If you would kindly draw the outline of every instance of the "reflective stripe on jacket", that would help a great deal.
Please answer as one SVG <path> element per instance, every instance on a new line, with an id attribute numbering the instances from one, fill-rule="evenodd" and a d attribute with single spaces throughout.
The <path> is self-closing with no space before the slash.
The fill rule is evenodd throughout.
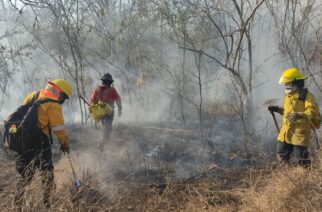
<path id="1" fill-rule="evenodd" d="M 67 136 L 66 131 L 64 128 L 64 120 L 62 112 L 62 108 L 60 104 L 55 102 L 46 102 L 48 103 L 41 104 L 38 108 L 38 118 L 40 126 L 43 132 L 48 136 L 49 136 L 48 122 L 50 124 L 53 134 L 55 134 L 61 144 L 63 144 L 67 142 Z M 49 92 L 44 89 L 45 90 L 41 90 L 37 100 L 49 98 L 47 95 L 48 93 Z M 26 98 L 23 103 L 24 104 L 28 103 L 35 96 L 37 92 L 31 92 Z M 50 99 L 54 99 L 56 100 L 59 98 L 53 98 L 52 93 Z"/>
<path id="2" fill-rule="evenodd" d="M 300 91 L 296 90 L 284 96 L 284 111 L 282 121 L 282 127 L 278 136 L 278 141 L 284 142 L 295 145 L 304 146 L 308 146 L 310 142 L 311 138 L 311 132 L 312 126 L 309 120 L 310 119 L 312 120 L 319 116 L 319 108 L 317 104 L 313 95 L 309 91 L 304 101 L 299 99 Z M 307 117 L 297 120 L 293 122 L 288 122 L 286 119 L 287 114 L 294 112 L 300 112 L 304 113 Z"/>

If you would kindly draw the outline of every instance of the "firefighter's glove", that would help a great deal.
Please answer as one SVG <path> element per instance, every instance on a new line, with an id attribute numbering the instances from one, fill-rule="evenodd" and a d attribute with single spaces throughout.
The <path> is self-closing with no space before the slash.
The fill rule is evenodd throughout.
<path id="1" fill-rule="evenodd" d="M 122 111 L 120 110 L 118 110 L 118 116 L 119 118 L 122 114 Z"/>
<path id="2" fill-rule="evenodd" d="M 305 114 L 304 113 L 294 112 L 295 113 L 291 113 L 287 114 L 286 119 L 288 122 L 293 122 L 298 120 L 301 119 L 305 118 Z"/>
<path id="3" fill-rule="evenodd" d="M 284 109 L 277 106 L 268 106 L 268 109 L 271 113 L 276 112 L 280 114 L 283 114 L 284 110 Z"/>
<path id="4" fill-rule="evenodd" d="M 69 153 L 69 146 L 68 142 L 66 142 L 60 145 L 60 150 L 64 153 Z"/>

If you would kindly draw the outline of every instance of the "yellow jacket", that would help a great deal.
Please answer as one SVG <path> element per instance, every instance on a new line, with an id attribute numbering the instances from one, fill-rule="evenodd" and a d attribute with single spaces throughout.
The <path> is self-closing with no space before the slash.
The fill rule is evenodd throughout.
<path id="1" fill-rule="evenodd" d="M 48 103 L 41 104 L 38 108 L 38 118 L 40 126 L 43 132 L 48 136 L 49 136 L 49 132 L 48 125 L 49 122 L 52 131 L 56 136 L 61 144 L 63 144 L 67 142 L 67 137 L 66 132 L 64 128 L 64 120 L 62 112 L 62 108 L 60 104 L 55 102 L 46 102 Z M 23 103 L 23 104 L 27 104 L 36 94 L 36 92 L 31 92 L 25 99 Z M 38 95 L 38 100 L 43 99 L 50 98 L 45 95 L 44 90 L 41 90 L 39 96 Z"/>
<path id="2" fill-rule="evenodd" d="M 309 120 L 314 120 L 318 118 L 320 121 L 320 114 L 318 105 L 317 105 L 314 97 L 309 91 L 304 101 L 299 99 L 300 91 L 296 90 L 284 96 L 284 111 L 282 121 L 282 127 L 278 136 L 277 140 L 281 142 L 285 142 L 290 144 L 302 146 L 308 146 L 310 142 L 311 138 L 311 133 L 312 125 Z M 302 112 L 306 117 L 293 122 L 288 122 L 286 119 L 287 114 L 294 112 Z"/>

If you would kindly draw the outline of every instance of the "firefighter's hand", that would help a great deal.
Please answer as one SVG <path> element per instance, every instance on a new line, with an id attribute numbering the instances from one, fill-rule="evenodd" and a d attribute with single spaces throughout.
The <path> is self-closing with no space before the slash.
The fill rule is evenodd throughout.
<path id="1" fill-rule="evenodd" d="M 67 142 L 64 143 L 60 145 L 60 150 L 64 153 L 69 153 L 69 143 Z"/>
<path id="2" fill-rule="evenodd" d="M 276 112 L 282 114 L 283 114 L 283 108 L 281 108 L 277 106 L 268 106 L 268 110 L 271 112 Z"/>
<path id="3" fill-rule="evenodd" d="M 295 113 L 291 113 L 287 114 L 286 119 L 288 122 L 293 122 L 298 120 L 304 118 L 304 114 L 303 113 L 293 112 Z"/>
<path id="4" fill-rule="evenodd" d="M 119 118 L 122 114 L 122 110 L 118 110 L 118 116 Z"/>

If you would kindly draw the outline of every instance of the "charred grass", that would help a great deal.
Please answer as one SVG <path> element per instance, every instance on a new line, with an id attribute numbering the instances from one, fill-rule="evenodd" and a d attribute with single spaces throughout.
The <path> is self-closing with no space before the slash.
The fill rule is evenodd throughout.
<path id="1" fill-rule="evenodd" d="M 102 150 L 89 149 L 85 142 L 79 144 L 79 149 L 75 149 L 75 153 L 92 151 L 93 160 L 103 164 L 122 152 L 124 157 L 119 157 L 115 164 L 109 162 L 110 169 L 96 172 L 85 167 L 77 167 L 85 170 L 77 173 L 81 178 L 81 187 L 77 189 L 73 186 L 73 180 L 70 173 L 61 172 L 69 176 L 68 181 L 62 180 L 60 170 L 69 169 L 58 163 L 55 170 L 55 178 L 56 184 L 61 181 L 55 190 L 53 194 L 51 211 L 322 211 L 322 165 L 321 158 L 316 155 L 311 167 L 306 168 L 295 166 L 288 166 L 278 167 L 269 158 L 255 152 L 246 161 L 245 156 L 234 150 L 225 154 L 218 150 L 206 152 L 202 149 L 198 150 L 186 148 L 191 132 L 175 142 L 166 142 L 147 139 L 151 138 L 157 138 L 156 128 L 150 129 L 150 134 L 144 129 L 145 133 L 140 133 L 141 129 L 132 127 L 128 129 L 122 127 L 122 136 L 118 136 L 116 140 L 104 147 L 109 151 L 101 157 L 99 162 L 95 156 Z M 15 174 L 14 163 L 9 160 L 3 160 L 0 165 L 0 211 L 19 211 L 13 204 L 13 200 L 15 189 Z M 41 179 L 37 173 L 34 180 L 26 189 L 25 203 L 22 207 L 23 211 L 48 211 L 43 207 Z M 190 172 L 178 173 L 179 166 L 185 166 L 183 170 L 196 169 Z M 197 163 L 197 169 L 193 164 L 199 157 L 203 157 L 202 162 Z M 169 134 L 173 132 L 169 130 L 165 139 L 169 139 Z M 90 135 L 92 131 L 85 131 L 85 135 Z M 84 140 L 84 135 L 78 135 Z M 147 141 L 141 141 L 146 137 Z M 126 146 L 131 147 L 127 151 Z M 135 160 L 141 163 L 135 164 Z M 134 151 L 137 154 L 131 155 Z M 128 132 L 134 130 L 132 134 Z M 62 159 L 56 160 L 63 162 Z"/>
<path id="2" fill-rule="evenodd" d="M 138 183 L 131 187 L 124 181 L 116 185 L 112 185 L 109 191 L 102 189 L 94 176 L 82 176 L 82 186 L 78 189 L 74 188 L 71 181 L 55 191 L 52 206 L 52 211 L 208 211 L 320 211 L 322 207 L 322 172 L 321 165 L 317 162 L 310 168 L 284 166 L 276 168 L 268 167 L 264 169 L 245 168 L 237 169 L 215 170 L 190 178 L 177 180 L 169 179 L 162 183 Z M 1 165 L 1 185 L 0 196 L 1 200 L 0 207 L 1 211 L 18 211 L 12 204 L 15 186 L 12 177 L 14 170 L 13 162 Z M 42 190 L 39 176 L 36 175 L 33 183 L 26 188 L 27 197 L 23 207 L 23 211 L 44 211 L 41 199 Z"/>

